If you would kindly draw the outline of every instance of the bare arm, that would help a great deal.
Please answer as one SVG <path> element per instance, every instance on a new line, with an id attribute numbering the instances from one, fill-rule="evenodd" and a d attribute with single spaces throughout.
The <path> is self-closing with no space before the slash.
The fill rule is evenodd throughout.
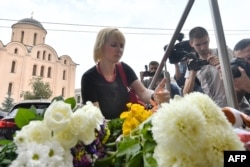
<path id="1" fill-rule="evenodd" d="M 174 64 L 175 66 L 175 79 L 178 80 L 180 79 L 181 75 L 178 63 Z"/>
<path id="2" fill-rule="evenodd" d="M 191 70 L 188 78 L 185 79 L 185 82 L 183 90 L 183 95 L 187 94 L 193 91 L 194 86 L 195 82 L 196 72 L 197 71 Z"/>
<path id="3" fill-rule="evenodd" d="M 151 100 L 151 96 L 154 92 L 155 91 L 146 88 L 139 80 L 135 80 L 131 85 L 131 86 L 135 91 L 136 93 L 143 102 L 148 103 L 149 103 L 150 98 Z"/>

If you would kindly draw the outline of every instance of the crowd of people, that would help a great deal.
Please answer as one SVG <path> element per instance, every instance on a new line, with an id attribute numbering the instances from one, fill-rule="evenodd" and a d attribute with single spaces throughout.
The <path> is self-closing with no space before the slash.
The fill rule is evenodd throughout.
<path id="1" fill-rule="evenodd" d="M 221 108 L 228 106 L 222 74 L 221 75 L 220 63 L 218 55 L 218 49 L 213 49 L 209 47 L 210 40 L 209 35 L 206 29 L 202 27 L 195 27 L 189 31 L 189 44 L 198 59 L 207 62 L 206 64 L 195 68 L 192 67 L 193 59 L 188 59 L 174 64 L 175 66 L 174 82 L 170 80 L 168 71 L 162 69 L 162 71 L 153 87 L 149 89 L 151 83 L 160 62 L 154 61 L 149 62 L 148 69 L 140 73 L 140 80 L 137 76 L 132 67 L 121 61 L 125 46 L 125 36 L 118 28 L 104 28 L 98 33 L 94 47 L 93 57 L 95 62 L 95 65 L 83 74 L 81 82 L 81 93 L 84 105 L 88 101 L 90 101 L 100 108 L 106 119 L 111 119 L 119 117 L 120 113 L 126 109 L 126 104 L 130 101 L 129 96 L 129 92 L 132 88 L 140 100 L 147 104 L 152 100 L 159 105 L 162 103 L 167 102 L 176 95 L 183 96 L 194 91 L 198 91 L 206 94 Z M 242 66 L 237 67 L 241 76 L 233 79 L 239 105 L 239 110 L 250 116 L 250 107 L 249 103 L 250 91 L 250 80 L 247 69 Z M 236 44 L 233 50 L 228 47 L 228 53 L 221 56 L 228 56 L 230 61 L 234 58 L 240 58 L 250 65 L 250 39 L 243 39 Z M 124 85 L 122 77 L 118 69 L 117 64 L 121 64 L 126 76 L 128 85 Z"/>

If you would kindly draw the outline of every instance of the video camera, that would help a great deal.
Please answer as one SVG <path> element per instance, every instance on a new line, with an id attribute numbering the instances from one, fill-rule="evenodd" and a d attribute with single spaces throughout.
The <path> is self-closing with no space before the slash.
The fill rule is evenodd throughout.
<path id="1" fill-rule="evenodd" d="M 241 74 L 238 68 L 239 67 L 243 68 L 248 76 L 249 78 L 250 76 L 250 64 L 248 62 L 241 58 L 233 58 L 230 63 L 231 68 L 232 72 L 233 78 L 237 78 L 241 76 Z"/>
<path id="2" fill-rule="evenodd" d="M 181 62 L 187 62 L 188 69 L 197 71 L 201 69 L 204 65 L 208 65 L 209 63 L 205 60 L 199 59 L 199 57 L 198 56 L 190 45 L 189 42 L 189 40 L 183 41 L 182 41 L 184 37 L 184 34 L 180 33 L 177 40 L 179 41 L 174 47 L 169 57 L 169 60 L 171 64 L 175 64 Z M 166 49 L 167 45 L 164 47 L 164 51 Z"/>

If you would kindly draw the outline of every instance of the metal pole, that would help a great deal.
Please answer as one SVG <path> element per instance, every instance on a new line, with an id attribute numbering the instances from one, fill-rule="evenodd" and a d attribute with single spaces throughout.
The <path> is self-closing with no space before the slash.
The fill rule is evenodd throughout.
<path id="1" fill-rule="evenodd" d="M 164 78 L 168 79 L 167 80 L 165 87 L 169 92 L 172 97 L 171 84 L 171 79 L 170 74 L 167 70 L 167 66 L 165 62 L 164 64 L 164 68 L 165 70 L 163 76 L 164 74 Z"/>
<path id="2" fill-rule="evenodd" d="M 213 23 L 215 31 L 216 41 L 217 41 L 219 57 L 221 68 L 223 79 L 224 86 L 225 88 L 225 92 L 227 99 L 228 105 L 235 108 L 238 108 L 238 105 L 236 93 L 235 94 L 232 76 L 232 74 L 229 61 L 228 52 L 225 40 L 223 28 L 219 10 L 218 4 L 217 0 L 210 0 L 210 5 L 213 21 Z"/>
<path id="3" fill-rule="evenodd" d="M 187 5 L 179 22 L 177 28 L 176 28 L 171 40 L 170 43 L 169 43 L 162 60 L 159 65 L 159 67 L 158 67 L 154 76 L 148 88 L 151 89 L 152 89 L 156 82 L 158 77 L 160 74 L 163 68 L 164 64 L 169 56 L 174 46 L 174 44 L 179 35 L 180 32 L 183 26 L 183 24 L 184 24 L 188 14 L 189 13 L 194 2 L 194 0 L 189 0 L 188 4 Z"/>

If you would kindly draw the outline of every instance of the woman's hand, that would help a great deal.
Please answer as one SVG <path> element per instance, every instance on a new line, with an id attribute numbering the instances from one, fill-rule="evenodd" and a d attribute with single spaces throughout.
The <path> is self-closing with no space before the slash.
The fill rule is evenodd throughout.
<path id="1" fill-rule="evenodd" d="M 170 93 L 169 92 L 165 87 L 167 80 L 165 77 L 158 85 L 155 90 L 154 95 L 154 101 L 158 104 L 164 103 L 165 102 L 169 102 L 170 97 Z"/>

